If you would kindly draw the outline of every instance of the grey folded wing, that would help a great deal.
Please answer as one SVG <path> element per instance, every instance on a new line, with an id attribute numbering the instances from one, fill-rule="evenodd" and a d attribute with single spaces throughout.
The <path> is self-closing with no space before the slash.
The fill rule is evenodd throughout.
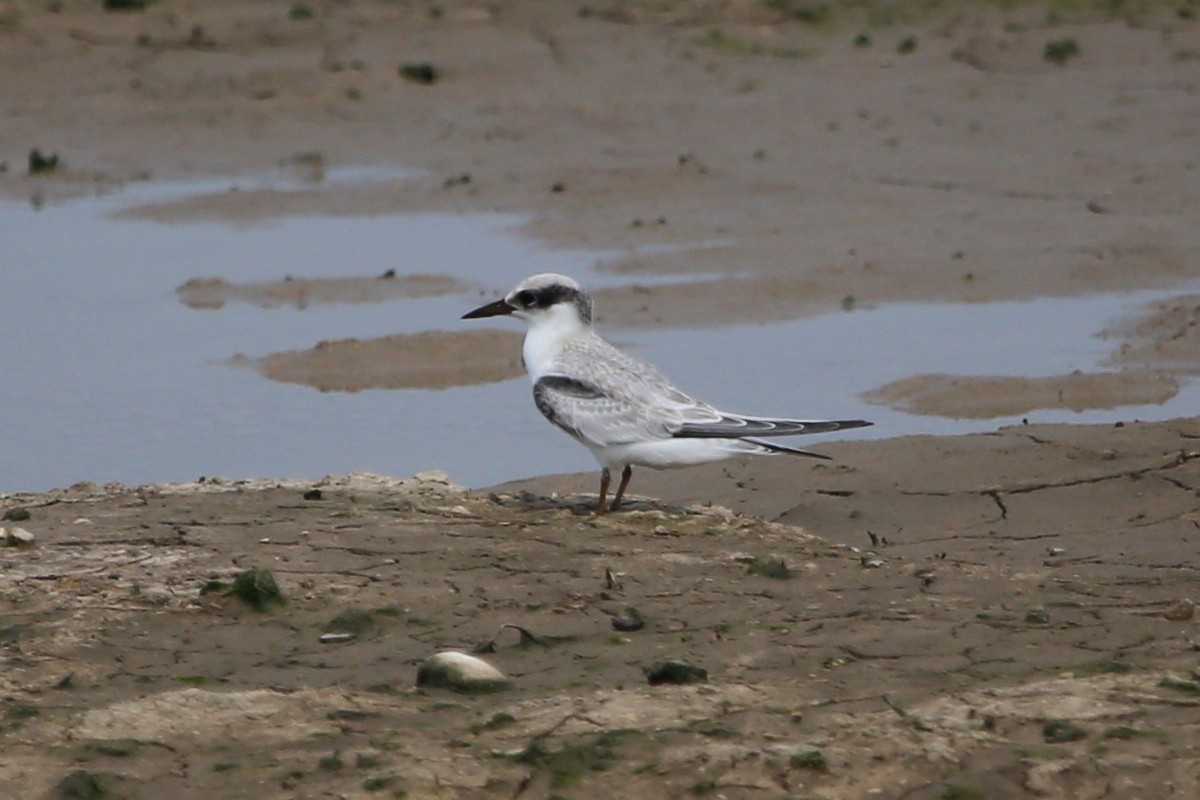
<path id="1" fill-rule="evenodd" d="M 673 428 L 671 416 L 662 407 L 652 403 L 639 403 L 628 397 L 609 391 L 596 384 L 562 375 L 548 375 L 538 379 L 533 388 L 533 397 L 538 410 L 552 423 L 583 442 L 602 446 L 671 437 Z"/>
<path id="2" fill-rule="evenodd" d="M 863 420 L 811 421 L 739 416 L 723 413 L 684 394 L 665 382 L 642 383 L 638 385 L 614 386 L 600 376 L 593 382 L 558 374 L 542 376 L 534 385 L 533 394 L 536 406 L 549 421 L 583 442 L 602 446 L 659 439 L 682 438 L 743 438 L 753 436 L 778 436 L 820 433 L 866 426 L 872 424 Z"/>

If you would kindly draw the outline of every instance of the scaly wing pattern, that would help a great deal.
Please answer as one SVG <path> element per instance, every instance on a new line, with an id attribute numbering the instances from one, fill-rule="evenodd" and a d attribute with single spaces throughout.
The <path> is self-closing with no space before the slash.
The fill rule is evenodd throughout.
<path id="1" fill-rule="evenodd" d="M 533 387 L 536 406 L 551 422 L 586 443 L 602 446 L 670 438 L 739 438 L 753 436 L 777 436 L 819 433 L 860 427 L 871 424 L 862 420 L 810 421 L 744 416 L 724 413 L 677 390 L 654 366 L 621 352 L 597 336 L 586 336 L 569 341 L 562 349 L 553 372 L 541 378 Z"/>
<path id="2" fill-rule="evenodd" d="M 544 376 L 534 385 L 534 399 L 540 411 L 553 423 L 587 444 L 603 446 L 670 438 L 686 423 L 717 423 L 721 418 L 719 412 L 679 391 L 651 365 L 617 350 L 599 337 L 583 336 L 565 343 L 550 374 Z"/>

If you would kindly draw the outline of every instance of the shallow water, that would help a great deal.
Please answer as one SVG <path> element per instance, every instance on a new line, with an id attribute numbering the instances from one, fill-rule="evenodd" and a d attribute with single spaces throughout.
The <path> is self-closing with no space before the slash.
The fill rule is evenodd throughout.
<path id="1" fill-rule="evenodd" d="M 0 338 L 0 491 L 36 491 L 85 480 L 135 483 L 188 480 L 200 477 L 311 476 L 362 469 L 401 476 L 436 467 L 474 486 L 530 475 L 595 468 L 590 454 L 546 424 L 533 407 L 525 380 L 442 391 L 369 391 L 341 395 L 272 381 L 224 363 L 230 356 L 306 348 L 323 339 L 365 338 L 434 329 L 467 330 L 459 315 L 478 304 L 478 293 L 370 304 L 264 309 L 235 302 L 218 311 L 194 311 L 178 301 L 174 290 L 189 279 L 209 276 L 239 282 L 296 277 L 371 276 L 387 271 L 449 274 L 486 287 L 507 287 L 534 271 L 564 271 L 595 287 L 622 280 L 593 269 L 606 254 L 549 250 L 513 232 L 520 219 L 498 215 L 427 215 L 289 218 L 253 226 L 214 222 L 170 224 L 113 217 L 120 208 L 228 188 L 230 182 L 138 187 L 113 195 L 44 207 L 0 203 L 0 317 L 5 335 Z M 915 373 L 1047 375 L 1097 367 L 1113 345 L 1093 336 L 1113 320 L 1166 293 L 1141 293 L 970 305 L 896 305 L 774 324 L 730 326 L 709 330 L 620 332 L 614 338 L 656 363 L 686 390 L 729 409 L 776 415 L 867 417 L 878 425 L 845 438 L 991 430 L 1020 418 L 965 421 L 916 416 L 862 403 L 859 393 Z M 1037 422 L 1168 418 L 1196 411 L 1200 398 L 1195 381 L 1168 404 L 1092 412 L 1036 411 L 1022 416 Z"/>

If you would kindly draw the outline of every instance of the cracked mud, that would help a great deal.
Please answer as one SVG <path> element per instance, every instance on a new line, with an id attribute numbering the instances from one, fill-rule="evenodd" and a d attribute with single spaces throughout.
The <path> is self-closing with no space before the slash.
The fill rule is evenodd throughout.
<path id="1" fill-rule="evenodd" d="M 662 499 L 635 498 L 629 511 L 598 518 L 586 513 L 591 475 L 541 479 L 485 491 L 464 491 L 436 472 L 402 482 L 362 475 L 316 482 L 205 483 L 141 488 L 89 486 L 2 501 L 29 510 L 35 546 L 0 549 L 0 639 L 7 667 L 0 682 L 0 785 L 8 796 L 40 797 L 80 769 L 118 796 L 278 797 L 402 793 L 409 797 L 595 796 L 618 784 L 640 797 L 685 797 L 712 791 L 739 797 L 938 797 L 954 788 L 990 796 L 1127 796 L 1130 791 L 1195 793 L 1200 762 L 1200 640 L 1190 606 L 1200 572 L 1194 542 L 1200 528 L 1200 427 L 1183 422 L 1106 428 L 1024 427 L 994 435 L 839 445 L 835 465 L 737 463 L 681 475 L 639 473 L 636 487 Z M 514 688 L 485 696 L 413 688 L 417 664 L 435 651 L 483 645 Z M 281 610 L 257 613 L 218 588 L 250 566 L 271 569 L 289 601 Z M 666 658 L 684 658 L 708 670 L 707 683 L 676 687 L 647 685 L 644 669 Z M 631 606 L 646 620 L 641 630 L 618 631 L 612 620 Z M 750 564 L 780 558 L 787 570 L 763 573 Z M 740 510 L 694 504 L 705 496 Z M 322 643 L 329 630 L 353 632 Z"/>

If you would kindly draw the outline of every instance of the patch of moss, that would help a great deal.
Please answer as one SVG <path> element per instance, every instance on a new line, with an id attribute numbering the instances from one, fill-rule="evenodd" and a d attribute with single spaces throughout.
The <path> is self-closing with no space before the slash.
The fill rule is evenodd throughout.
<path id="1" fill-rule="evenodd" d="M 795 753 L 789 758 L 789 763 L 791 767 L 796 768 L 813 770 L 823 772 L 827 772 L 829 768 L 828 763 L 822 751 L 814 749 Z"/>
<path id="2" fill-rule="evenodd" d="M 267 611 L 275 607 L 286 605 L 286 599 L 275 580 L 273 574 L 267 569 L 255 567 L 244 571 L 236 576 L 232 589 L 232 594 L 256 611 Z"/>
<path id="3" fill-rule="evenodd" d="M 1071 59 L 1079 55 L 1081 50 L 1075 39 L 1069 37 L 1061 39 L 1047 41 L 1043 51 L 1043 58 L 1047 61 L 1061 66 Z"/>
<path id="4" fill-rule="evenodd" d="M 697 728 L 697 732 L 704 736 L 715 739 L 730 740 L 739 738 L 741 734 L 737 731 L 731 728 L 720 725 L 706 724 Z"/>
<path id="5" fill-rule="evenodd" d="M 1161 731 L 1148 729 L 1141 729 L 1126 725 L 1121 725 L 1108 728 L 1102 734 L 1102 739 L 1112 739 L 1126 741 L 1137 739 L 1153 740 L 1161 742 L 1167 739 L 1166 735 Z"/>
<path id="6" fill-rule="evenodd" d="M 135 753 L 142 746 L 138 740 L 125 738 L 127 739 L 101 740 L 92 742 L 87 745 L 88 749 L 106 756 L 119 757 L 126 757 Z"/>
<path id="7" fill-rule="evenodd" d="M 119 796 L 109 786 L 106 777 L 100 774 L 84 770 L 76 770 L 63 777 L 55 788 L 53 796 L 65 800 L 118 800 Z"/>
<path id="8" fill-rule="evenodd" d="M 615 615 L 611 618 L 611 624 L 617 630 L 625 632 L 631 632 L 640 630 L 646 626 L 646 619 L 637 607 L 631 605 L 625 607 L 621 614 Z"/>
<path id="9" fill-rule="evenodd" d="M 30 175 L 54 172 L 60 165 L 60 159 L 57 153 L 52 153 L 48 155 L 43 154 L 38 148 L 34 148 L 29 152 L 28 163 L 28 172 Z"/>
<path id="10" fill-rule="evenodd" d="M 1032 609 L 1026 613 L 1024 620 L 1027 624 L 1036 624 L 1040 625 L 1050 623 L 1050 616 L 1043 609 Z"/>
<path id="11" fill-rule="evenodd" d="M 806 2 L 802 0 L 763 0 L 765 6 L 781 13 L 794 20 L 810 25 L 818 25 L 828 22 L 832 16 L 832 10 L 828 3 L 812 2 Z"/>
<path id="12" fill-rule="evenodd" d="M 813 55 L 812 51 L 794 48 L 766 47 L 760 44 L 737 37 L 719 28 L 712 28 L 702 34 L 692 38 L 692 44 L 711 50 L 716 53 L 728 56 L 767 56 L 781 58 L 801 59 Z"/>
<path id="13" fill-rule="evenodd" d="M 1158 682 L 1158 686 L 1191 695 L 1200 695 L 1200 684 L 1194 681 L 1184 680 L 1168 677 L 1164 677 Z"/>
<path id="14" fill-rule="evenodd" d="M 3 724 L 0 729 L 13 731 L 18 730 L 30 719 L 39 715 L 40 711 L 37 706 L 18 700 L 6 700 L 0 708 L 0 715 L 2 715 Z"/>
<path id="15" fill-rule="evenodd" d="M 1102 674 L 1127 674 L 1133 671 L 1135 667 L 1130 663 L 1116 658 L 1108 660 L 1088 663 L 1072 670 L 1076 675 L 1084 677 Z"/>
<path id="16" fill-rule="evenodd" d="M 339 771 L 343 769 L 345 765 L 339 753 L 335 752 L 319 759 L 318 764 L 318 768 L 323 771 Z"/>
<path id="17" fill-rule="evenodd" d="M 647 682 L 653 686 L 666 684 L 671 685 L 681 685 L 706 682 L 708 677 L 707 669 L 684 659 L 668 659 L 654 663 L 646 671 Z"/>
<path id="18" fill-rule="evenodd" d="M 1068 720 L 1060 719 L 1054 719 L 1046 722 L 1043 726 L 1042 732 L 1044 740 L 1048 743 L 1062 743 L 1082 740 L 1088 736 L 1088 731 Z"/>
<path id="19" fill-rule="evenodd" d="M 360 720 L 372 718 L 381 716 L 379 712 L 347 707 L 343 708 L 333 709 L 326 713 L 326 718 L 333 720 Z"/>
<path id="20" fill-rule="evenodd" d="M 377 626 L 378 620 L 372 611 L 358 607 L 350 607 L 340 612 L 322 627 L 323 632 L 340 632 L 356 634 L 361 634 Z"/>
<path id="21" fill-rule="evenodd" d="M 1135 738 L 1140 735 L 1140 731 L 1130 726 L 1122 725 L 1108 728 L 1101 736 L 1106 739 L 1130 740 Z"/>
<path id="22" fill-rule="evenodd" d="M 440 78 L 440 74 L 435 66 L 427 62 L 415 62 L 401 65 L 398 69 L 400 76 L 408 81 L 423 85 L 432 85 Z"/>
<path id="23" fill-rule="evenodd" d="M 782 558 L 773 556 L 757 556 L 749 563 L 748 570 L 749 574 L 781 580 L 790 579 L 793 573 Z"/>
<path id="24" fill-rule="evenodd" d="M 381 791 L 391 785 L 393 781 L 392 777 L 382 776 L 377 776 L 364 779 L 361 784 L 362 788 L 366 791 L 371 792 Z"/>
<path id="25" fill-rule="evenodd" d="M 587 773 L 609 770 L 619 759 L 618 749 L 622 743 L 633 737 L 641 737 L 641 732 L 630 729 L 614 729 L 582 741 L 564 744 L 559 750 L 549 751 L 544 748 L 542 737 L 534 738 L 522 752 L 513 757 L 517 762 L 543 768 L 550 774 L 552 788 L 561 788 L 577 784 Z"/>
<path id="26" fill-rule="evenodd" d="M 973 788 L 954 785 L 947 785 L 945 789 L 938 796 L 938 800 L 983 800 L 984 796 L 981 792 Z"/>

